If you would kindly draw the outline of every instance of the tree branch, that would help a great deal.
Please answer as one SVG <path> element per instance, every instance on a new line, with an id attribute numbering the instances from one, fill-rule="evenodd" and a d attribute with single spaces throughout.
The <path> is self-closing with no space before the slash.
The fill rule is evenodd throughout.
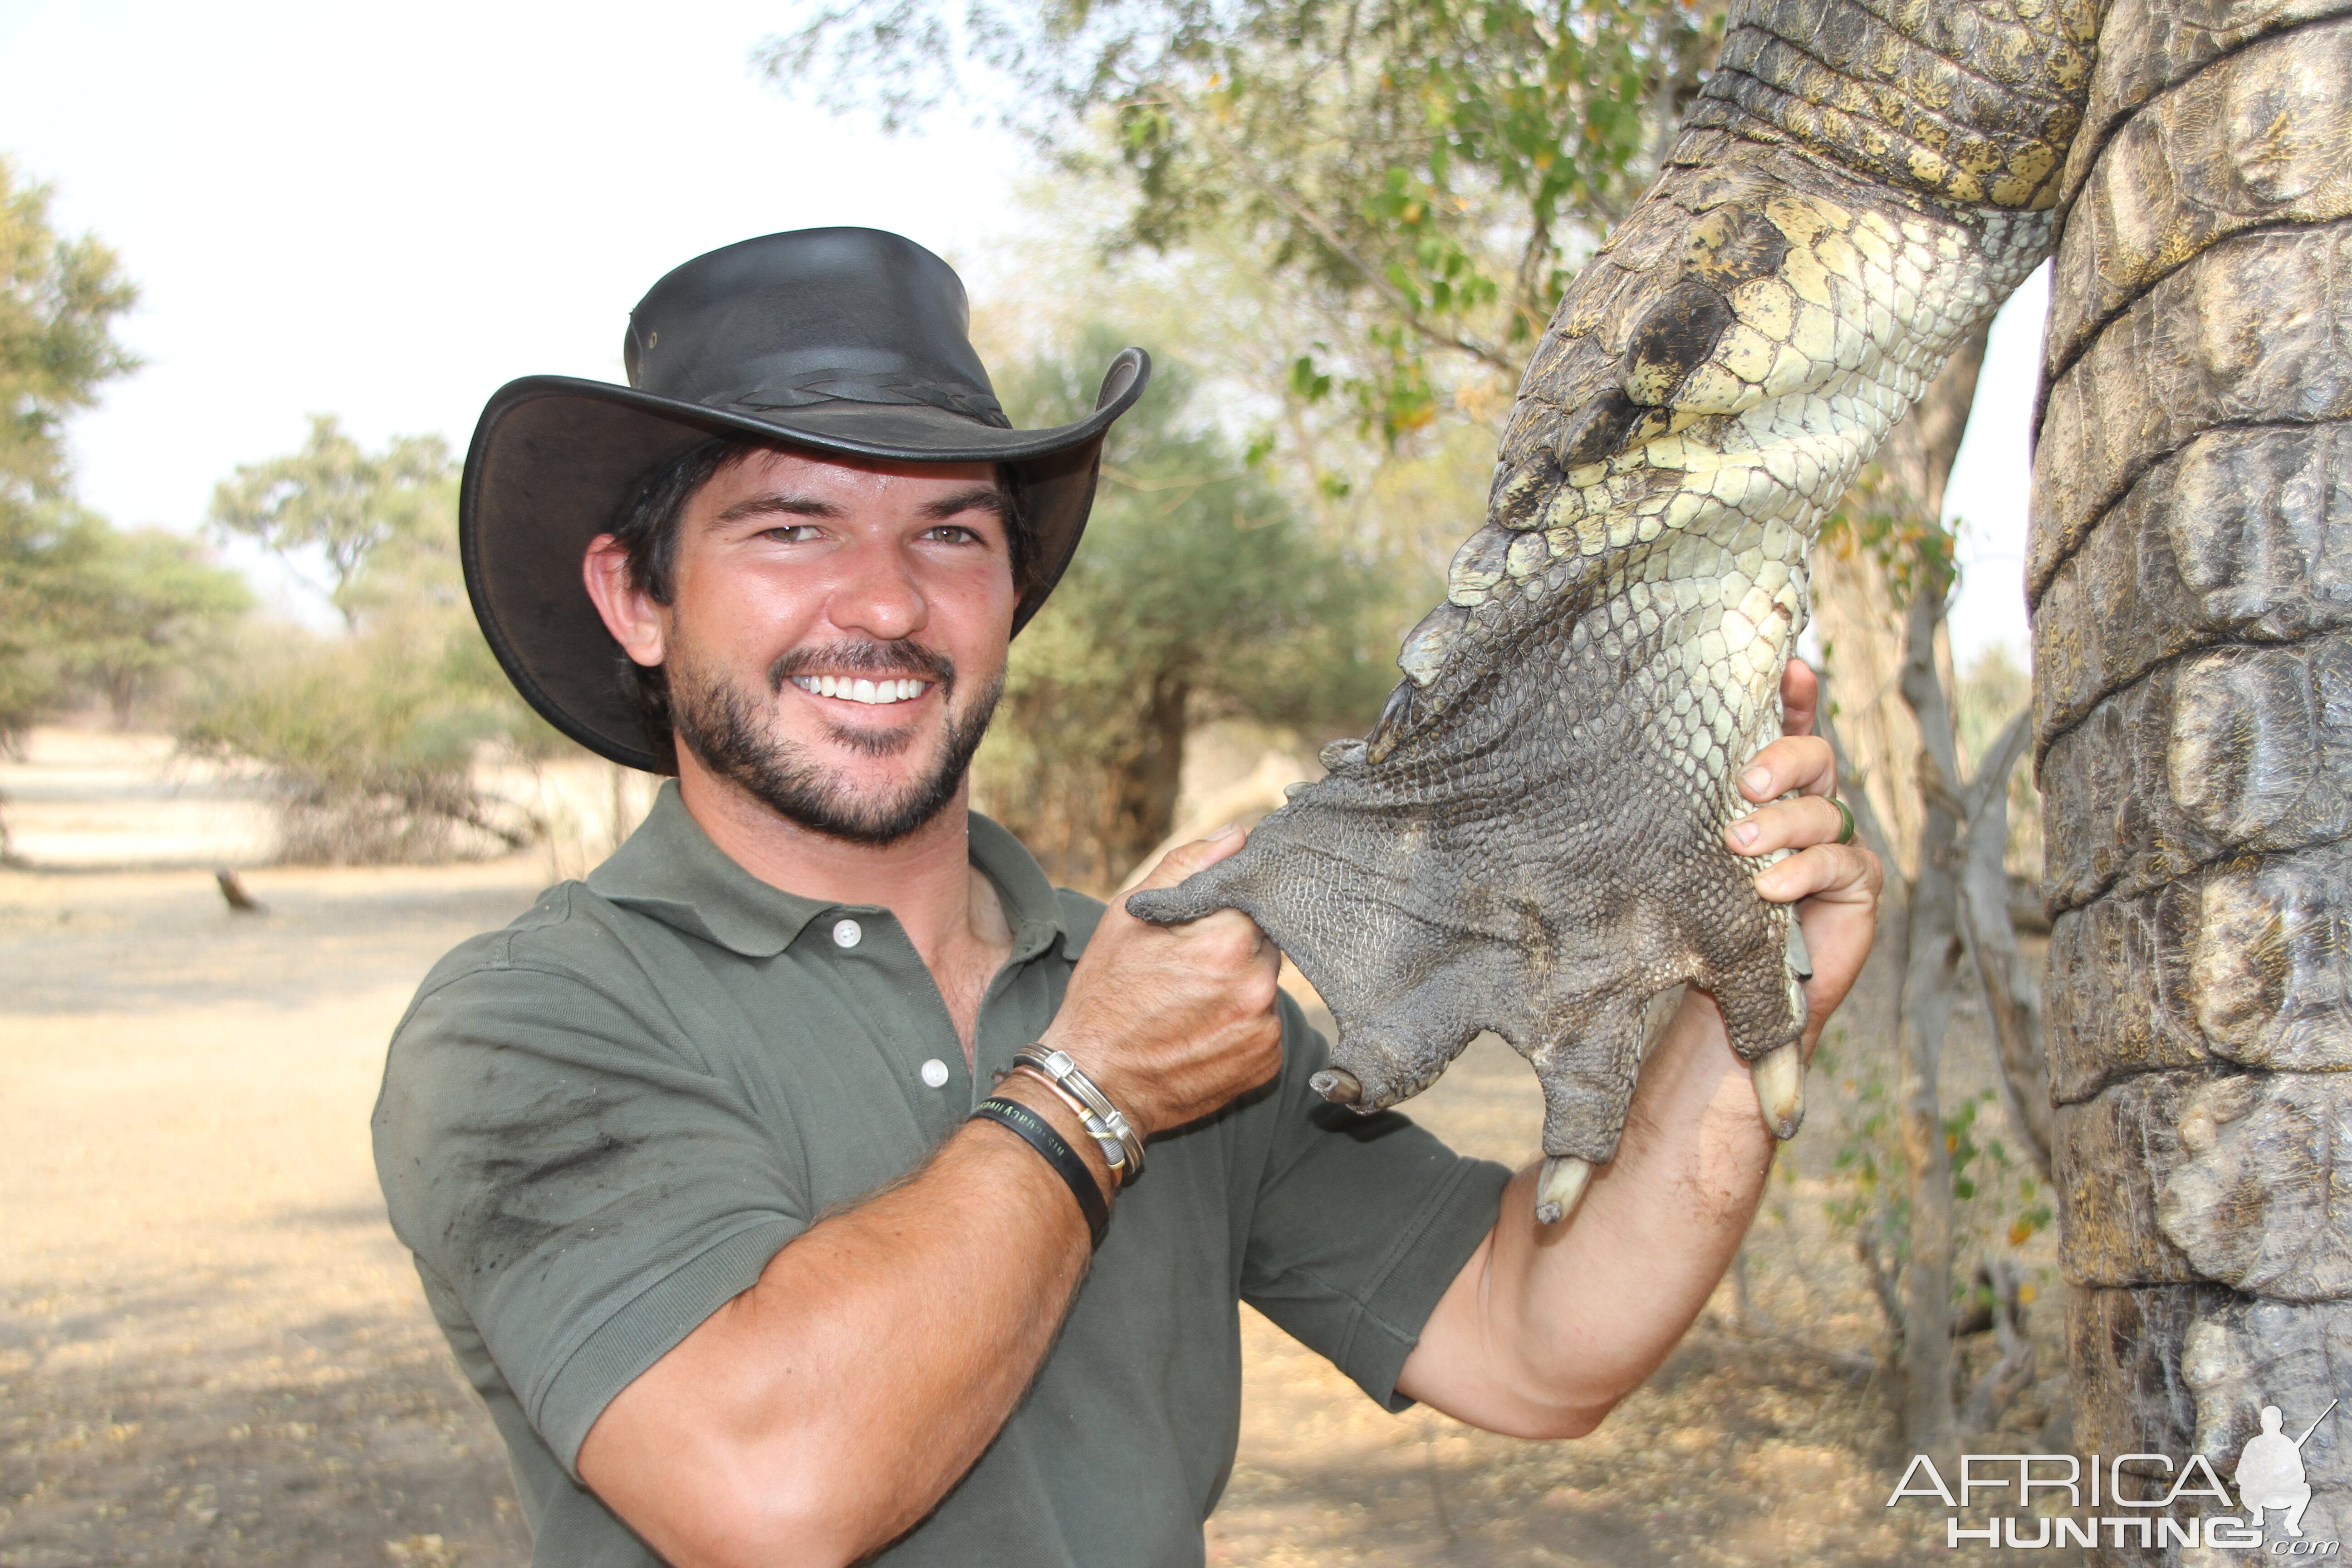
<path id="1" fill-rule="evenodd" d="M 1905 1315 L 1895 1280 L 1880 1257 L 1874 1219 L 1866 1219 L 1856 1226 L 1854 1243 L 1856 1255 L 1887 1325 L 1891 1339 L 1899 1346 L 1904 1333 Z"/>
<path id="2" fill-rule="evenodd" d="M 2008 908 L 2008 879 L 2004 862 L 2008 834 L 2008 779 L 2031 738 L 2031 708 L 2015 714 L 1995 742 L 1963 794 L 1962 864 L 1958 882 L 1962 917 L 1961 932 L 1979 976 L 2000 1058 L 1999 1086 L 2009 1118 L 2045 1182 L 2052 1176 L 2052 1110 L 2037 989 L 2021 954 Z"/>
<path id="3" fill-rule="evenodd" d="M 1976 1384 L 1958 1415 L 1959 1428 L 1969 1434 L 1989 1432 L 2015 1397 L 2030 1383 L 2034 1366 L 2034 1351 L 2030 1336 L 2023 1331 L 2019 1277 L 2009 1258 L 1997 1257 L 1979 1265 L 1976 1282 L 1991 1296 L 1991 1320 L 2000 1356 Z"/>
<path id="4" fill-rule="evenodd" d="M 1854 816 L 1857 837 L 1880 859 L 1891 878 L 1895 876 L 1897 864 L 1892 854 L 1892 841 L 1877 816 L 1861 777 L 1841 741 L 1824 700 L 1816 719 L 1816 730 L 1832 746 L 1840 783 L 1839 795 Z"/>
<path id="5" fill-rule="evenodd" d="M 1391 305 L 1406 325 L 1426 342 L 1461 353 L 1516 378 L 1524 366 L 1482 342 L 1443 331 L 1428 324 L 1400 289 L 1351 246 L 1327 220 L 1282 187 L 1265 178 L 1248 158 L 1179 97 L 1162 89 L 1158 101 L 1212 148 L 1224 163 L 1264 198 L 1314 232 L 1332 252 L 1354 270 Z"/>

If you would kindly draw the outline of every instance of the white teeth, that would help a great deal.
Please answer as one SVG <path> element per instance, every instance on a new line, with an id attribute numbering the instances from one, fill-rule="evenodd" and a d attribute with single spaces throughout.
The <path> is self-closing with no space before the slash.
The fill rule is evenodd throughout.
<path id="1" fill-rule="evenodd" d="M 877 680 L 827 675 L 793 678 L 793 684 L 813 694 L 874 705 L 887 705 L 920 697 L 927 685 L 919 679 L 907 679 Z"/>

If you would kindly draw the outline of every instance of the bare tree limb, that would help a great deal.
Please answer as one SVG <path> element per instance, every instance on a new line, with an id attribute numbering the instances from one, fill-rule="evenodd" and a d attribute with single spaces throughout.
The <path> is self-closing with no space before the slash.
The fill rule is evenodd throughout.
<path id="1" fill-rule="evenodd" d="M 2033 1380 L 2034 1352 L 2031 1338 L 2023 1330 L 2020 1277 L 2010 1258 L 1996 1257 L 1979 1266 L 1977 1283 L 1990 1294 L 1992 1326 L 2000 1352 L 1999 1359 L 1979 1380 L 1959 1411 L 1958 1423 L 1963 1431 L 1971 1435 L 1990 1431 L 2019 1393 Z"/>
<path id="2" fill-rule="evenodd" d="M 1844 801 L 1854 816 L 1857 837 L 1880 859 L 1891 879 L 1900 880 L 1891 838 L 1879 818 L 1861 778 L 1843 743 L 1824 702 L 1816 721 L 1816 730 L 1832 746 L 1840 783 L 1839 798 Z"/>
<path id="3" fill-rule="evenodd" d="M 1909 1208 L 1909 1247 L 1902 1266 L 1904 1419 L 1906 1438 L 1922 1452 L 1949 1451 L 1956 1435 L 1949 1298 L 1957 1240 L 1951 1163 L 1939 1100 L 1940 1067 L 1964 947 L 1958 933 L 1957 789 L 1957 747 L 1948 703 L 1937 667 L 1935 640 L 1945 605 L 1941 587 L 1922 585 L 1909 607 L 1899 690 L 1915 717 L 1921 745 L 1916 764 L 1925 799 L 1909 907 L 1897 1057 L 1896 1122 Z"/>
<path id="4" fill-rule="evenodd" d="M 1979 976 L 2000 1058 L 1999 1088 L 2010 1120 L 2045 1182 L 2052 1176 L 2052 1109 L 2037 988 L 2020 953 L 2008 907 L 2009 888 L 2004 860 L 2008 834 L 2008 780 L 2031 736 L 2031 709 L 2016 714 L 1991 746 L 1964 794 L 1963 853 L 1958 886 L 1962 915 L 1961 930 Z"/>
<path id="5" fill-rule="evenodd" d="M 1874 1219 L 1866 1219 L 1856 1226 L 1854 1241 L 1855 1252 L 1894 1341 L 1899 1344 L 1904 1326 L 1904 1313 L 1896 1282 L 1880 1254 Z"/>

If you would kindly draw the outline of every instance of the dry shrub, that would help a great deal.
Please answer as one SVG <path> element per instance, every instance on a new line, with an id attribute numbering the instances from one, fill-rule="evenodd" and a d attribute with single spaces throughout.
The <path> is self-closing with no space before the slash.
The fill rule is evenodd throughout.
<path id="1" fill-rule="evenodd" d="M 256 763 L 278 784 L 281 861 L 300 864 L 427 863 L 506 853 L 532 842 L 536 826 L 525 811 L 476 786 L 475 765 L 486 750 L 546 750 L 564 744 L 523 709 L 498 670 L 470 622 L 439 615 L 389 621 L 356 636 L 327 638 L 284 626 L 255 629 L 236 665 L 185 714 L 179 729 L 183 745 L 193 753 Z"/>

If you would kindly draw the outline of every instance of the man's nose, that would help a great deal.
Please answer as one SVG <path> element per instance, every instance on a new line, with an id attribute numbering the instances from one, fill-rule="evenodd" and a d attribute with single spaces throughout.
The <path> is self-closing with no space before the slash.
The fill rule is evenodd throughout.
<path id="1" fill-rule="evenodd" d="M 880 640 L 898 640 L 921 630 L 928 621 L 928 605 L 914 574 L 911 563 L 893 542 L 867 540 L 843 554 L 828 607 L 829 619 L 841 630 L 864 633 Z"/>

